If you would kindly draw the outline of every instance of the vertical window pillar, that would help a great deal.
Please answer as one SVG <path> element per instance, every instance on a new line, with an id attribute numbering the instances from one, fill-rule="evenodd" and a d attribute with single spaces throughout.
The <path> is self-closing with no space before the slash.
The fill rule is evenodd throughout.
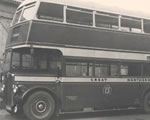
<path id="1" fill-rule="evenodd" d="M 66 14 L 67 6 L 64 6 L 63 13 L 63 22 L 66 23 L 66 16 L 67 18 Z"/>
<path id="2" fill-rule="evenodd" d="M 96 11 L 93 11 L 93 27 L 96 27 L 96 20 L 95 19 Z"/>
<path id="3" fill-rule="evenodd" d="M 121 30 L 121 15 L 119 15 L 118 20 L 118 30 Z"/>
<path id="4" fill-rule="evenodd" d="M 145 20 L 141 19 L 141 32 L 144 33 L 144 21 Z"/>

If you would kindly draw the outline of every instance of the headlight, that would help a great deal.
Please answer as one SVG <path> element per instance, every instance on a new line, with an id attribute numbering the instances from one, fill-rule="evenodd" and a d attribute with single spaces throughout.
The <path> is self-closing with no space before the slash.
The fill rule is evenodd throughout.
<path id="1" fill-rule="evenodd" d="M 1 88 L 2 93 L 3 92 L 5 88 L 5 87 L 4 83 Z"/>
<path id="2" fill-rule="evenodd" d="M 16 93 L 18 89 L 18 86 L 17 85 L 13 85 L 13 92 Z"/>
<path id="3" fill-rule="evenodd" d="M 4 81 L 4 76 L 2 76 L 1 80 Z"/>
<path id="4" fill-rule="evenodd" d="M 1 74 L 0 79 L 1 84 L 5 83 L 4 82 L 4 76 L 2 75 Z"/>

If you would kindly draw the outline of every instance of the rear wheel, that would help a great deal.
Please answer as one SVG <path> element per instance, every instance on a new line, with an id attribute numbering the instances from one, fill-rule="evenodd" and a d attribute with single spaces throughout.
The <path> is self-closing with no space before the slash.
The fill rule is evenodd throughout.
<path id="1" fill-rule="evenodd" d="M 23 106 L 23 110 L 25 115 L 31 120 L 50 120 L 50 119 L 54 113 L 55 109 L 55 102 L 52 96 L 48 93 L 44 91 L 37 91 L 39 92 L 34 92 L 34 93 L 30 95 Z"/>
<path id="2" fill-rule="evenodd" d="M 144 110 L 146 113 L 150 113 L 150 92 L 149 92 L 145 95 L 144 100 Z"/>

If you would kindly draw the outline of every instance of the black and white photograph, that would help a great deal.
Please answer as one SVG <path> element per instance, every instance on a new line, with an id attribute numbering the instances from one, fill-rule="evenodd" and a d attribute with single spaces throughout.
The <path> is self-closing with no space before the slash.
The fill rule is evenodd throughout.
<path id="1" fill-rule="evenodd" d="M 150 120 L 150 0 L 61 0 L 0 0 L 0 120 Z"/>

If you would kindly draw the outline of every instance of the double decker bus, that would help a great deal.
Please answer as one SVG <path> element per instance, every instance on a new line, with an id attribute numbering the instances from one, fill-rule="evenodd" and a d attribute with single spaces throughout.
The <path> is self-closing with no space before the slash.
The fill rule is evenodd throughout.
<path id="1" fill-rule="evenodd" d="M 82 1 L 52 0 L 32 0 L 28 1 L 24 1 L 17 9 L 11 25 L 4 55 L 4 59 L 3 70 L 1 74 L 1 85 L 2 83 L 1 94 L 6 106 L 6 110 L 11 113 L 16 113 L 19 111 L 23 111 L 26 116 L 31 120 L 48 120 L 54 116 L 59 114 L 92 112 L 107 110 L 114 110 L 143 108 L 148 113 L 150 113 L 150 17 L 143 15 L 133 14 L 123 11 L 122 12 L 103 9 L 99 6 L 95 4 L 85 4 L 87 3 Z"/>

